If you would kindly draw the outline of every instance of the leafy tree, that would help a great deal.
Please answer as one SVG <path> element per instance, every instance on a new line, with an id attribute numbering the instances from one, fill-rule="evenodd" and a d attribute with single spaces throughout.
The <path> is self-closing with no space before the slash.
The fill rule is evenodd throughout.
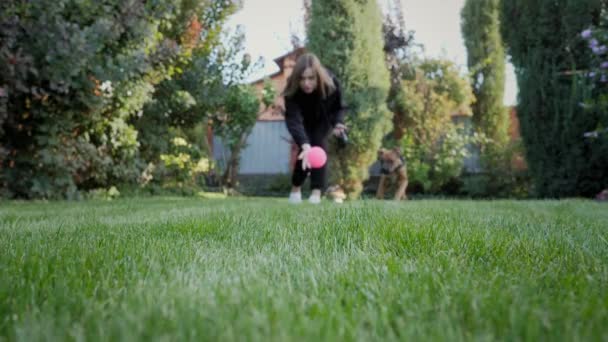
<path id="1" fill-rule="evenodd" d="M 219 137 L 230 152 L 228 161 L 219 170 L 222 174 L 220 181 L 227 190 L 233 192 L 238 186 L 237 178 L 241 151 L 246 147 L 246 141 L 256 121 L 261 102 L 267 103 L 270 98 L 274 99 L 274 90 L 268 83 L 261 94 L 257 94 L 252 86 L 246 85 L 248 77 L 261 67 L 261 59 L 253 63 L 249 55 L 244 53 L 244 32 L 238 28 L 235 32 L 226 32 L 220 38 L 221 44 L 214 45 L 211 50 L 198 50 L 189 66 L 180 77 L 164 83 L 165 96 L 160 94 L 149 107 L 151 118 L 155 118 L 156 122 L 164 122 L 166 127 L 179 128 L 183 131 L 188 131 L 188 127 L 203 123 L 210 124 L 215 135 Z M 152 131 L 163 126 L 154 123 Z M 208 157 L 212 160 L 212 151 L 208 151 Z M 149 138 L 154 140 L 154 134 Z"/>
<path id="2" fill-rule="evenodd" d="M 225 169 L 224 174 L 222 178 L 224 186 L 228 189 L 235 189 L 238 185 L 237 178 L 239 167 L 240 153 L 246 145 L 246 141 L 257 119 L 257 115 L 260 108 L 260 101 L 257 94 L 252 87 L 244 85 L 235 85 L 230 87 L 221 109 L 214 119 L 214 125 L 215 133 L 222 138 L 223 143 L 230 149 L 230 157 Z"/>
<path id="3" fill-rule="evenodd" d="M 33 2 L 1 2 L 0 7 L 0 85 L 4 94 L 0 111 L 0 144 L 4 151 L 0 182 L 5 194 L 12 197 L 79 198 L 80 191 L 109 186 L 117 182 L 137 178 L 138 133 L 130 122 L 131 118 L 141 115 L 144 104 L 150 100 L 158 83 L 178 73 L 180 64 L 189 59 L 196 44 L 198 32 L 210 32 L 223 12 L 232 10 L 235 5 L 229 1 L 176 1 L 153 2 L 107 0 L 103 1 L 42 0 Z"/>
<path id="4" fill-rule="evenodd" d="M 199 42 L 192 51 L 191 57 L 180 63 L 172 77 L 164 80 L 156 86 L 152 99 L 144 106 L 142 115 L 131 119 L 140 134 L 141 145 L 140 150 L 142 156 L 147 163 L 158 163 L 160 155 L 167 152 L 171 147 L 172 135 L 171 130 L 177 128 L 187 131 L 191 128 L 208 122 L 209 116 L 213 115 L 221 107 L 225 89 L 224 74 L 225 64 L 225 46 L 229 47 L 228 53 L 236 55 L 242 50 L 243 33 L 238 33 L 228 39 L 221 34 L 222 26 L 218 24 L 213 32 L 200 32 L 201 36 Z M 224 17 L 216 18 L 221 23 Z M 189 143 L 198 143 L 193 140 Z M 211 157 L 211 151 L 207 152 Z"/>
<path id="5" fill-rule="evenodd" d="M 471 115 L 471 105 L 474 99 L 470 85 L 467 79 L 460 74 L 455 64 L 449 61 L 437 59 L 426 59 L 414 61 L 412 73 L 407 74 L 401 84 L 402 90 L 395 99 L 395 105 L 403 111 L 407 126 L 400 141 L 408 163 L 408 170 L 410 181 L 414 185 L 418 184 L 424 191 L 439 191 L 443 185 L 461 174 L 464 160 L 467 155 L 466 145 L 471 141 L 463 130 L 458 128 L 452 121 L 452 114 Z"/>

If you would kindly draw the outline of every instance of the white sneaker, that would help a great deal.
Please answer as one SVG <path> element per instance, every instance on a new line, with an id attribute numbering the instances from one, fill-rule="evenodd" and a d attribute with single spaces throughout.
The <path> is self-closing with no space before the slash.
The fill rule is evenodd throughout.
<path id="1" fill-rule="evenodd" d="M 302 199 L 301 192 L 291 192 L 289 196 L 289 203 L 294 204 L 298 204 L 302 202 Z"/>
<path id="2" fill-rule="evenodd" d="M 321 197 L 320 195 L 312 194 L 309 198 L 309 202 L 312 204 L 320 204 L 321 202 Z"/>

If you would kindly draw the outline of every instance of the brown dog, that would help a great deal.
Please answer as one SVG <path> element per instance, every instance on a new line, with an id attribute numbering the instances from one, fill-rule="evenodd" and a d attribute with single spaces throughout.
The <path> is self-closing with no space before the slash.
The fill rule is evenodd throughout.
<path id="1" fill-rule="evenodd" d="M 379 199 L 384 199 L 385 189 L 388 178 L 395 174 L 397 181 L 397 189 L 395 193 L 394 200 L 407 200 L 406 191 L 408 183 L 407 168 L 404 160 L 401 155 L 399 148 L 391 149 L 386 149 L 382 148 L 378 150 L 378 160 L 380 161 L 381 169 L 381 174 L 377 191 L 376 196 Z"/>

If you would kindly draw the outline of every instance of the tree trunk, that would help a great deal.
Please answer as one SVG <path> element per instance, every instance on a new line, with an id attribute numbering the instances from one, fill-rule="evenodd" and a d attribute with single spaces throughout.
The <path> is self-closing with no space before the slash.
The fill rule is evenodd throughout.
<path id="1" fill-rule="evenodd" d="M 236 145 L 232 147 L 229 161 L 228 161 L 226 169 L 222 178 L 224 188 L 231 192 L 238 187 L 238 175 L 240 160 L 240 155 L 241 151 L 244 146 L 249 133 L 243 133 L 240 140 Z"/>

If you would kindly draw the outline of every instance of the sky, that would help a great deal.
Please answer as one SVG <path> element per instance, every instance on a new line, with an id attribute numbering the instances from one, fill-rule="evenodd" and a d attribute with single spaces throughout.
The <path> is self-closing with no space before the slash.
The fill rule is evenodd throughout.
<path id="1" fill-rule="evenodd" d="M 304 37 L 304 32 L 302 0 L 244 0 L 244 7 L 229 19 L 228 26 L 233 29 L 238 26 L 243 27 L 246 37 L 245 48 L 255 61 L 259 56 L 265 59 L 265 67 L 251 78 L 256 79 L 276 71 L 278 67 L 274 64 L 273 59 L 291 50 L 290 39 L 292 32 Z M 401 0 L 403 6 L 406 29 L 415 31 L 415 41 L 424 45 L 426 55 L 430 57 L 444 57 L 455 62 L 465 70 L 467 57 L 460 29 L 460 12 L 466 0 Z M 508 105 L 516 104 L 517 88 L 512 65 L 508 62 L 504 103 Z"/>

